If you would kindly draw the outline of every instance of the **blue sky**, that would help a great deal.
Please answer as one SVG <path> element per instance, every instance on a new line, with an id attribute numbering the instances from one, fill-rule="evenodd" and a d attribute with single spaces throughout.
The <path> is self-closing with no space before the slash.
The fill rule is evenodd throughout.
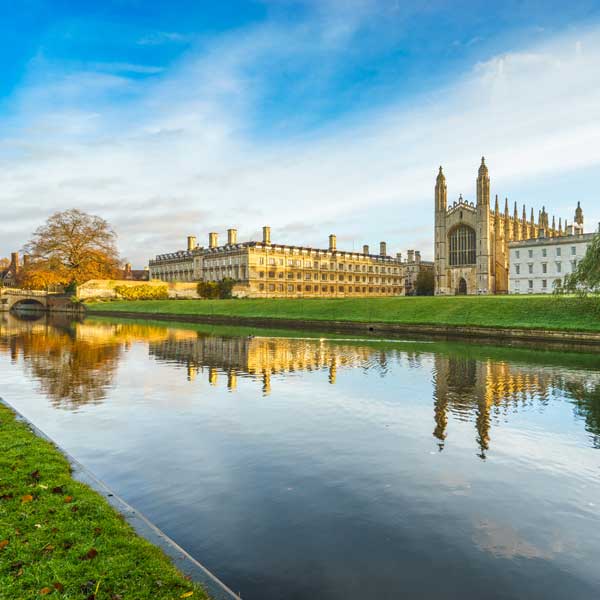
<path id="1" fill-rule="evenodd" d="M 1 51 L 0 56 L 0 198 L 6 218 L 0 224 L 0 256 L 22 246 L 34 228 L 52 212 L 75 206 L 100 214 L 115 224 L 123 254 L 140 267 L 155 253 L 181 248 L 187 234 L 197 234 L 202 243 L 208 231 L 237 226 L 242 240 L 256 236 L 262 223 L 273 226 L 273 241 L 325 245 L 328 233 L 337 233 L 340 247 L 352 248 L 385 240 L 393 252 L 415 247 L 431 257 L 432 233 L 432 188 L 438 164 L 445 165 L 450 198 L 473 197 L 476 172 L 481 154 L 487 155 L 494 193 L 538 210 L 542 206 L 570 221 L 576 201 L 581 200 L 589 227 L 600 219 L 596 182 L 600 173 L 600 2 L 403 2 L 367 0 L 220 2 L 115 0 L 102 2 L 25 0 L 0 4 Z"/>

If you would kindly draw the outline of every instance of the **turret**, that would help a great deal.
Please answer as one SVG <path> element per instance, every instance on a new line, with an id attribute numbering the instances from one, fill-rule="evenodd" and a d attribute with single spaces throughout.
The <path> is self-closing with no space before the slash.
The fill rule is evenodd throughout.
<path id="1" fill-rule="evenodd" d="M 580 202 L 578 201 L 574 219 L 576 225 L 583 231 L 584 219 L 583 212 L 580 205 Z"/>
<path id="2" fill-rule="evenodd" d="M 490 202 L 490 180 L 487 166 L 486 166 L 484 157 L 482 157 L 481 164 L 479 168 L 477 182 L 477 205 L 485 205 L 489 206 Z"/>
<path id="3" fill-rule="evenodd" d="M 436 212 L 445 212 L 447 209 L 447 189 L 445 177 L 443 173 L 442 167 L 440 165 L 438 174 L 436 179 L 435 194 L 435 206 Z"/>

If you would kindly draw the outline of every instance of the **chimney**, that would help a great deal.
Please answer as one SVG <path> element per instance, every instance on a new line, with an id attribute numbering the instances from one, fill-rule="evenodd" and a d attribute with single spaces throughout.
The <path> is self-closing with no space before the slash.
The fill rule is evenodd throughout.
<path id="1" fill-rule="evenodd" d="M 229 245 L 233 245 L 237 244 L 237 229 L 231 228 L 227 230 L 228 236 L 228 243 Z"/>
<path id="2" fill-rule="evenodd" d="M 410 249 L 407 252 L 407 262 L 412 263 L 414 262 L 414 250 Z"/>
<path id="3" fill-rule="evenodd" d="M 23 257 L 23 266 L 25 267 L 29 266 L 31 257 L 30 256 L 30 255 L 25 254 Z"/>
<path id="4" fill-rule="evenodd" d="M 192 251 L 196 246 L 196 237 L 194 236 L 188 236 L 187 239 L 187 247 L 188 251 Z"/>
<path id="5" fill-rule="evenodd" d="M 330 234 L 329 237 L 329 251 L 333 252 L 336 251 L 336 235 L 334 234 Z"/>
<path id="6" fill-rule="evenodd" d="M 17 252 L 12 252 L 11 255 L 11 265 L 10 265 L 15 275 L 16 274 L 17 274 L 19 270 L 19 253 Z"/>
<path id="7" fill-rule="evenodd" d="M 267 245 L 271 245 L 271 228 L 268 226 L 263 226 L 263 243 Z"/>
<path id="8" fill-rule="evenodd" d="M 367 245 L 363 245 L 363 254 L 368 255 L 369 253 L 369 246 Z"/>
<path id="9" fill-rule="evenodd" d="M 397 252 L 396 255 L 396 260 L 400 262 L 402 261 L 402 254 L 401 252 Z"/>
<path id="10" fill-rule="evenodd" d="M 132 268 L 132 267 L 131 263 L 126 263 L 125 266 L 125 273 L 127 274 L 131 274 Z"/>
<path id="11" fill-rule="evenodd" d="M 386 243 L 385 241 L 381 241 L 380 244 L 380 255 L 383 256 L 387 256 L 387 248 Z"/>
<path id="12" fill-rule="evenodd" d="M 574 234 L 574 225 L 570 224 L 572 225 L 568 225 L 566 229 L 566 234 L 569 236 L 573 236 Z"/>
<path id="13" fill-rule="evenodd" d="M 216 248 L 218 245 L 218 234 L 215 232 L 210 232 L 209 235 L 209 248 Z"/>
<path id="14" fill-rule="evenodd" d="M 545 238 L 546 236 L 546 231 L 544 228 L 540 228 L 538 231 L 538 238 Z"/>
<path id="15" fill-rule="evenodd" d="M 420 251 L 415 251 L 415 262 L 418 264 L 420 264 L 421 260 L 421 256 Z"/>

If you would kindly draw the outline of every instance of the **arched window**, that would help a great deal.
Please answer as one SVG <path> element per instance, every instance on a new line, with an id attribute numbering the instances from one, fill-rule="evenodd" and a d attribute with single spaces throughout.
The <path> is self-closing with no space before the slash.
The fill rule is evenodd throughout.
<path id="1" fill-rule="evenodd" d="M 476 237 L 475 232 L 472 228 L 465 225 L 459 225 L 450 233 L 449 240 L 449 262 L 450 266 L 467 265 L 471 265 L 476 264 Z"/>

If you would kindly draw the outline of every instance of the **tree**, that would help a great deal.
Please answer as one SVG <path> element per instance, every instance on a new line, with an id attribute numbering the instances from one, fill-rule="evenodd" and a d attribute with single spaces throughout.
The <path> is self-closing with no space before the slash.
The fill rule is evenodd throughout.
<path id="1" fill-rule="evenodd" d="M 0 270 L 7 269 L 11 262 L 9 258 L 0 258 Z"/>
<path id="2" fill-rule="evenodd" d="M 210 299 L 228 299 L 232 298 L 232 291 L 236 281 L 231 278 L 225 278 L 217 282 L 211 281 L 202 281 L 198 283 L 197 288 L 198 295 L 203 298 Z"/>
<path id="3" fill-rule="evenodd" d="M 421 296 L 429 296 L 433 295 L 434 291 L 434 274 L 432 269 L 423 269 L 419 271 L 417 276 L 415 285 L 416 295 Z"/>
<path id="4" fill-rule="evenodd" d="M 32 238 L 24 249 L 31 257 L 30 266 L 24 270 L 24 277 L 27 271 L 31 271 L 31 279 L 38 281 L 48 279 L 47 274 L 52 273 L 53 284 L 58 281 L 63 284 L 82 283 L 91 279 L 104 279 L 117 277 L 120 265 L 116 242 L 116 234 L 108 223 L 100 217 L 88 214 L 77 209 L 72 209 L 62 212 L 57 212 L 48 219 L 46 223 L 35 231 Z"/>
<path id="5" fill-rule="evenodd" d="M 590 293 L 600 293 L 600 234 L 595 235 L 587 249 L 585 256 L 579 263 L 575 271 L 565 277 L 563 285 L 559 287 L 559 292 L 576 293 L 583 295 Z"/>

